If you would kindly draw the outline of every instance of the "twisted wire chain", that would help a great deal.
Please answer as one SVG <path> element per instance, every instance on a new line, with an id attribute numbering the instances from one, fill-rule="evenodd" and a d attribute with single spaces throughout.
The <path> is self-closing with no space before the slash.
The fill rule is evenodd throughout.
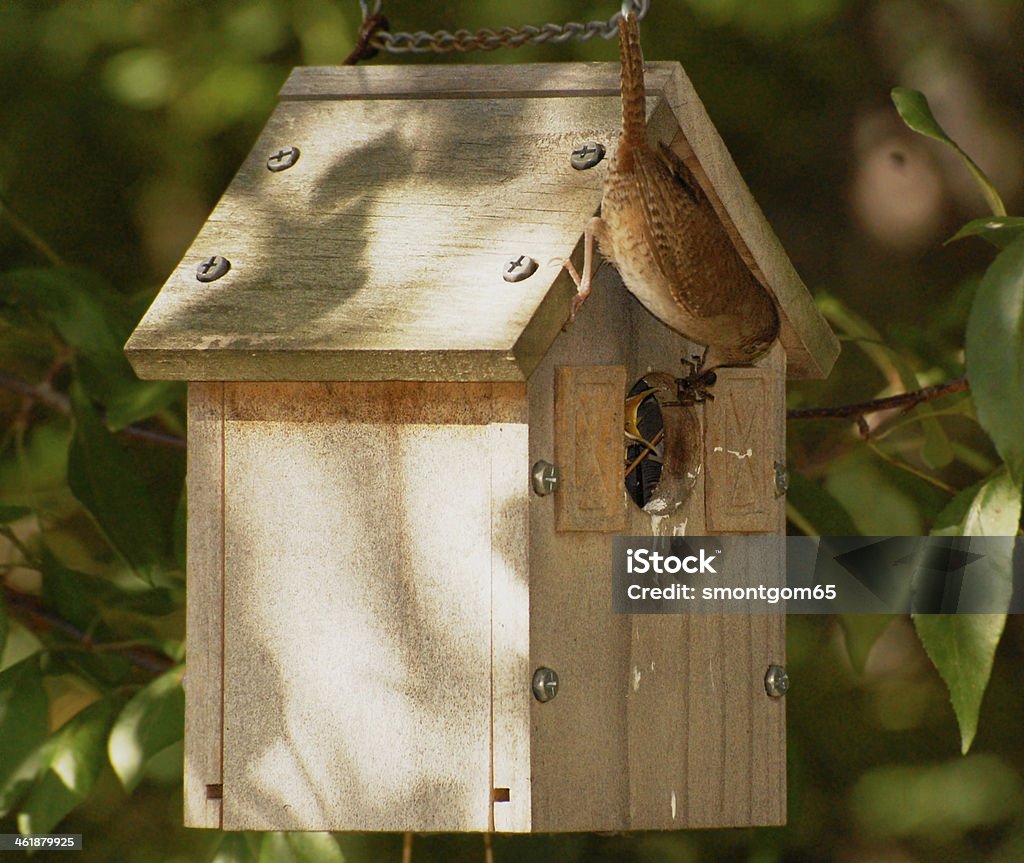
<path id="1" fill-rule="evenodd" d="M 588 40 L 596 36 L 609 40 L 617 35 L 621 10 L 606 21 L 593 21 L 586 23 L 570 22 L 560 25 L 550 23 L 539 26 L 503 27 L 496 30 L 483 28 L 474 32 L 463 29 L 450 33 L 446 31 L 406 33 L 402 32 L 392 33 L 384 29 L 376 29 L 368 39 L 369 47 L 395 54 L 468 52 L 474 50 L 493 50 L 504 47 L 518 47 L 526 43 L 541 44 L 545 43 L 560 44 L 572 39 Z M 372 16 L 381 16 L 382 0 L 359 0 L 365 25 Z M 650 0 L 626 0 L 622 6 L 631 8 L 641 20 L 648 11 Z"/>

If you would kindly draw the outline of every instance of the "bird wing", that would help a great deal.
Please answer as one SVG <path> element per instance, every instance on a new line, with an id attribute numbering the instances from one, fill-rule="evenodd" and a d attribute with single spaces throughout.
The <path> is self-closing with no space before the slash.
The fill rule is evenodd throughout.
<path id="1" fill-rule="evenodd" d="M 706 194 L 693 173 L 681 158 L 665 142 L 659 142 L 660 153 L 666 166 L 680 183 L 695 205 L 699 207 L 711 206 Z"/>
<path id="2" fill-rule="evenodd" d="M 646 244 L 667 281 L 675 300 L 697 315 L 722 314 L 723 296 L 713 288 L 721 280 L 723 263 L 728 268 L 736 254 L 709 200 L 689 168 L 670 150 L 662 144 L 662 154 L 646 149 L 635 154 L 634 170 Z"/>

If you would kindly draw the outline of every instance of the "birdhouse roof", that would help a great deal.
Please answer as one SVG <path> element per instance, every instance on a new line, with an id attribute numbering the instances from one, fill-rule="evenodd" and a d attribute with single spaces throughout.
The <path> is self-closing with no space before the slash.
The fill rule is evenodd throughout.
<path id="1" fill-rule="evenodd" d="M 280 103 L 233 181 L 125 347 L 139 377 L 192 380 L 525 380 L 564 325 L 574 287 L 561 265 L 580 242 L 585 224 L 599 207 L 606 161 L 586 171 L 570 167 L 571 150 L 589 140 L 614 145 L 620 125 L 618 63 L 297 68 L 283 87 Z M 654 135 L 672 145 L 692 167 L 749 267 L 777 299 L 790 377 L 825 377 L 838 353 L 838 344 L 756 204 L 679 63 L 650 63 L 647 70 L 649 122 Z M 197 280 L 197 270 L 216 255 L 230 262 L 230 269 L 214 281 Z M 513 283 L 504 278 L 511 261 L 536 260 L 536 273 Z M 293 166 L 277 171 L 286 154 L 293 147 L 300 151 Z"/>

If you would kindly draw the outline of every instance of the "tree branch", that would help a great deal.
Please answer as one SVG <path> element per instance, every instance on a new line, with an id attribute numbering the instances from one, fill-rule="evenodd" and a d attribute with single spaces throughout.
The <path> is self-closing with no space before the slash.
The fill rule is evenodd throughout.
<path id="1" fill-rule="evenodd" d="M 0 388 L 6 389 L 23 397 L 39 403 L 64 416 L 72 416 L 71 402 L 65 395 L 53 389 L 47 384 L 34 385 L 0 369 Z M 133 438 L 147 441 L 174 448 L 185 448 L 186 443 L 182 438 L 175 435 L 131 424 L 117 433 Z"/>
<path id="2" fill-rule="evenodd" d="M 32 630 L 39 632 L 55 631 L 78 642 L 89 651 L 115 654 L 123 657 L 137 667 L 156 674 L 164 673 L 176 664 L 162 653 L 148 648 L 111 645 L 96 641 L 85 631 L 46 608 L 38 597 L 17 590 L 7 585 L 2 585 L 2 592 L 9 609 Z"/>
<path id="3" fill-rule="evenodd" d="M 852 404 L 832 407 L 810 408 L 800 408 L 787 411 L 787 419 L 853 419 L 863 431 L 865 425 L 864 417 L 868 414 L 900 408 L 907 410 L 919 404 L 968 390 L 969 386 L 966 375 L 938 384 L 884 398 Z"/>

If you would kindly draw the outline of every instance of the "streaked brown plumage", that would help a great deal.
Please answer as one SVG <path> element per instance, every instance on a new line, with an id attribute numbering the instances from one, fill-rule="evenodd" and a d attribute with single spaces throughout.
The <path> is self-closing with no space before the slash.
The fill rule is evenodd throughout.
<path id="1" fill-rule="evenodd" d="M 664 144 L 656 152 L 649 144 L 646 130 L 644 73 L 636 15 L 628 11 L 619 23 L 623 130 L 606 176 L 600 216 L 588 223 L 583 274 L 573 306 L 574 313 L 589 292 L 593 268 L 592 243 L 595 238 L 603 255 L 614 264 L 627 288 L 660 320 L 692 341 L 708 346 L 701 365 L 704 372 L 718 366 L 749 364 L 769 349 L 779 333 L 779 317 L 773 300 L 740 257 L 706 195 L 686 165 Z"/>

